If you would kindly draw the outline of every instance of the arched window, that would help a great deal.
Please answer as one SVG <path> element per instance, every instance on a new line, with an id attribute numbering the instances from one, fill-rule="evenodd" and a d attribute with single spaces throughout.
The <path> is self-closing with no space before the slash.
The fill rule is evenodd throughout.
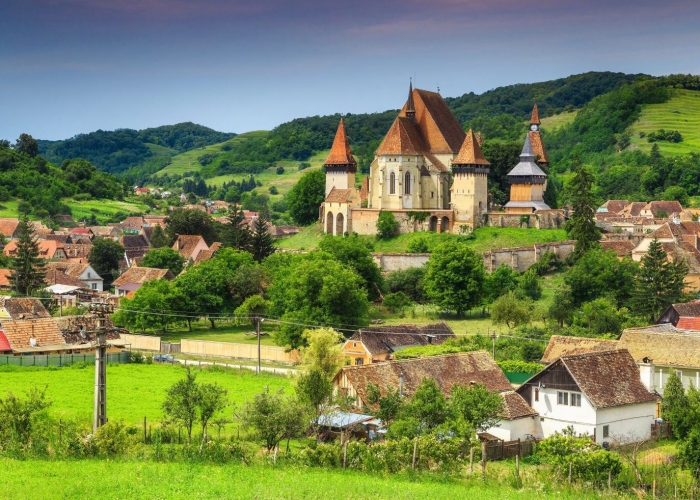
<path id="1" fill-rule="evenodd" d="M 394 172 L 393 171 L 390 173 L 389 184 L 389 194 L 395 194 L 396 190 L 396 177 Z"/>
<path id="2" fill-rule="evenodd" d="M 406 172 L 405 176 L 404 189 L 404 194 L 409 195 L 411 194 L 411 176 L 410 172 Z"/>

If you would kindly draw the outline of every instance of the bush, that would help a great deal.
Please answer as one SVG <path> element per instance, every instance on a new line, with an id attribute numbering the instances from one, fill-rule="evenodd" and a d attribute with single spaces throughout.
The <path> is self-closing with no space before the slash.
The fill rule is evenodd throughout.
<path id="1" fill-rule="evenodd" d="M 277 175 L 281 175 L 285 173 L 285 171 L 284 167 L 280 166 L 279 165 L 276 169 L 276 173 Z"/>
<path id="2" fill-rule="evenodd" d="M 377 237 L 381 239 L 390 239 L 398 233 L 399 225 L 392 212 L 386 211 L 380 211 L 376 225 L 377 231 Z"/>
<path id="3" fill-rule="evenodd" d="M 428 253 L 429 249 L 428 242 L 426 237 L 421 237 L 423 238 L 416 239 L 410 242 L 408 246 L 408 253 Z"/>
<path id="4" fill-rule="evenodd" d="M 426 273 L 426 267 L 410 268 L 403 270 L 398 270 L 391 272 L 387 275 L 386 282 L 387 290 L 391 293 L 403 292 L 413 301 L 420 302 L 424 299 L 423 280 Z"/>
<path id="5" fill-rule="evenodd" d="M 129 361 L 130 363 L 141 364 L 145 363 L 146 358 L 145 358 L 141 352 L 137 351 L 130 351 L 129 356 Z"/>
<path id="6" fill-rule="evenodd" d="M 412 302 L 410 298 L 403 292 L 399 291 L 399 292 L 387 294 L 384 298 L 383 305 L 386 309 L 393 313 L 401 311 L 406 307 L 410 306 Z"/>
<path id="7" fill-rule="evenodd" d="M 273 195 L 277 195 L 279 193 L 277 187 L 275 186 L 270 186 L 268 190 L 269 193 Z"/>

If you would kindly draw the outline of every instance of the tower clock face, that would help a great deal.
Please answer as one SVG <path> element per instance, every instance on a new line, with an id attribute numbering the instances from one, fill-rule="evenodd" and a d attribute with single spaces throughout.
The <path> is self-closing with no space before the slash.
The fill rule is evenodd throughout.
<path id="1" fill-rule="evenodd" d="M 538 126 L 537 124 L 533 124 L 530 126 L 530 130 L 533 131 L 538 131 Z"/>

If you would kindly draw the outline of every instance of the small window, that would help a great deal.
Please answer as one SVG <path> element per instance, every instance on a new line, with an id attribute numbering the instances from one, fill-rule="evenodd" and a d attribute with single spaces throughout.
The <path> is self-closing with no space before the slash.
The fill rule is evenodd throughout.
<path id="1" fill-rule="evenodd" d="M 363 358 L 356 358 L 355 363 L 357 365 L 363 365 L 364 363 L 364 362 Z"/>
<path id="2" fill-rule="evenodd" d="M 604 425 L 603 428 L 603 438 L 608 438 L 609 436 L 609 425 Z"/>
<path id="3" fill-rule="evenodd" d="M 394 172 L 390 172 L 389 187 L 389 194 L 395 194 L 396 188 L 395 190 L 396 182 L 396 177 Z"/>
<path id="4" fill-rule="evenodd" d="M 410 172 L 406 172 L 405 176 L 404 189 L 404 194 L 409 195 L 411 194 L 411 176 Z"/>
<path id="5" fill-rule="evenodd" d="M 535 388 L 534 393 L 534 401 L 539 401 L 539 388 Z"/>
<path id="6" fill-rule="evenodd" d="M 430 195 L 431 198 L 434 198 L 434 192 L 431 192 Z"/>
<path id="7" fill-rule="evenodd" d="M 571 406 L 575 406 L 580 407 L 581 405 L 581 394 L 577 393 L 571 393 Z"/>
<path id="8" fill-rule="evenodd" d="M 91 285 L 93 290 L 96 290 L 97 289 L 97 285 L 96 283 L 92 283 Z"/>
<path id="9" fill-rule="evenodd" d="M 356 342 L 353 342 L 353 348 L 356 348 L 357 345 Z"/>
<path id="10" fill-rule="evenodd" d="M 557 402 L 558 405 L 568 405 L 568 396 L 569 396 L 568 392 L 564 392 L 558 391 L 557 394 L 558 401 Z"/>

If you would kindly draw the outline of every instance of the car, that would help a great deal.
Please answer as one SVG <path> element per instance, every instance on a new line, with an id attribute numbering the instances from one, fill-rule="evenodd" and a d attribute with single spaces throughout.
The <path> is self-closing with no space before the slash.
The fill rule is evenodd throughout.
<path id="1" fill-rule="evenodd" d="M 166 354 L 158 354 L 153 357 L 153 360 L 159 362 L 167 362 L 172 363 L 176 360 L 175 359 L 172 355 Z"/>

